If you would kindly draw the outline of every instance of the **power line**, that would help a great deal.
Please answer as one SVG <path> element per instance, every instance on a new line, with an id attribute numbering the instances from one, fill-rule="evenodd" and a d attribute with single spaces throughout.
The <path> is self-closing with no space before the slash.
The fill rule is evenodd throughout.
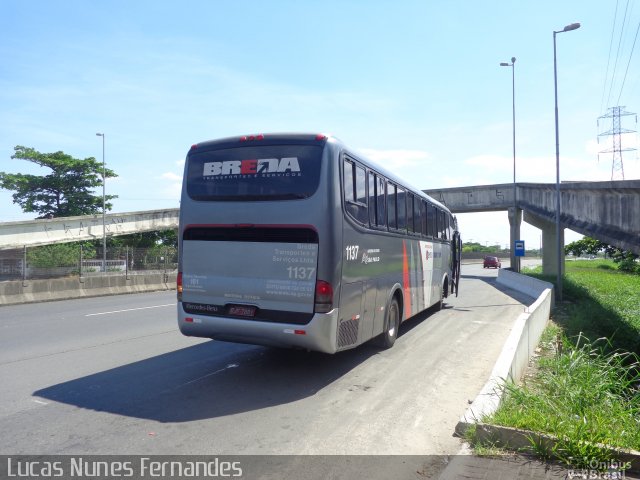
<path id="1" fill-rule="evenodd" d="M 611 80 L 611 84 L 609 89 L 609 93 L 607 99 L 607 105 L 609 105 L 614 83 L 615 83 L 615 78 L 621 47 L 626 21 L 629 3 L 630 0 L 627 0 L 623 19 L 620 34 L 614 67 Z"/>
<path id="2" fill-rule="evenodd" d="M 616 5 L 615 9 L 610 41 L 610 45 L 609 49 L 608 58 L 602 94 L 600 111 L 602 111 L 604 107 L 604 101 L 606 90 L 608 78 L 609 69 L 611 57 L 612 48 L 615 30 L 619 0 L 616 0 Z"/>
<path id="3" fill-rule="evenodd" d="M 627 76 L 627 75 L 633 54 L 638 35 L 640 31 L 640 21 L 636 30 L 636 32 L 633 44 L 625 72 L 617 102 L 616 102 L 619 106 L 621 96 L 623 91 Z"/>

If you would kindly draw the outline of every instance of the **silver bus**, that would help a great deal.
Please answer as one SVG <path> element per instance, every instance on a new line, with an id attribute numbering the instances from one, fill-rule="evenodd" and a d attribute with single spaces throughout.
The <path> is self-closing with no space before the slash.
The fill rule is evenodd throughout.
<path id="1" fill-rule="evenodd" d="M 233 137 L 193 144 L 186 158 L 181 200 L 179 233 L 178 322 L 182 334 L 225 341 L 305 349 L 329 353 L 349 349 L 375 338 L 386 349 L 394 344 L 402 321 L 430 307 L 441 308 L 445 297 L 457 292 L 461 243 L 454 215 L 442 204 L 346 147 L 336 138 L 320 134 L 276 134 Z"/>

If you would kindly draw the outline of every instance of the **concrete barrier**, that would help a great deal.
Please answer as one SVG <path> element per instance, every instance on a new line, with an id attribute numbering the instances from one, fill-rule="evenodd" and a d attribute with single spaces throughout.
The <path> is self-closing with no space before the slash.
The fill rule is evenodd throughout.
<path id="1" fill-rule="evenodd" d="M 455 431 L 458 435 L 462 436 L 469 426 L 482 421 L 483 417 L 492 414 L 498 407 L 501 401 L 505 382 L 517 382 L 521 377 L 534 351 L 538 344 L 542 333 L 548 321 L 552 307 L 553 285 L 520 274 L 505 270 L 499 270 L 498 283 L 531 296 L 536 299 L 516 320 L 512 330 L 495 364 L 489 379 L 471 405 L 463 415 L 456 426 Z"/>
<path id="2" fill-rule="evenodd" d="M 537 299 L 546 289 L 553 289 L 553 285 L 549 283 L 526 275 L 522 275 L 509 270 L 501 269 L 498 274 L 497 283 L 530 296 Z"/>
<path id="3" fill-rule="evenodd" d="M 173 272 L 168 274 L 160 273 L 138 274 L 128 276 L 120 275 L 109 275 L 48 279 L 0 282 L 0 305 L 7 305 L 36 302 L 40 302 L 71 299 L 76 298 L 167 290 L 175 289 L 177 273 Z"/>

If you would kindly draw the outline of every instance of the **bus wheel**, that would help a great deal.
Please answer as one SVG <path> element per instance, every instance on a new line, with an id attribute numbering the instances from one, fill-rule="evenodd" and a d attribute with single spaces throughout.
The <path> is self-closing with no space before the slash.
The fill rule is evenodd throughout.
<path id="1" fill-rule="evenodd" d="M 380 338 L 380 346 L 386 349 L 392 347 L 397 337 L 400 323 L 400 312 L 398 302 L 394 297 L 389 306 L 385 323 L 385 329 Z"/>

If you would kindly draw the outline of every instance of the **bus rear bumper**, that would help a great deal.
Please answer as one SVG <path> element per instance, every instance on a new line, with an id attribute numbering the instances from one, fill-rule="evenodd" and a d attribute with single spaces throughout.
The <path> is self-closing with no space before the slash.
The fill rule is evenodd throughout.
<path id="1" fill-rule="evenodd" d="M 326 314 L 316 313 L 308 324 L 303 325 L 258 321 L 216 316 L 195 315 L 184 311 L 181 302 L 178 302 L 178 325 L 181 332 L 187 336 L 211 338 L 216 340 L 269 346 L 285 348 L 297 348 L 334 354 L 337 350 L 336 345 L 337 308 Z"/>

